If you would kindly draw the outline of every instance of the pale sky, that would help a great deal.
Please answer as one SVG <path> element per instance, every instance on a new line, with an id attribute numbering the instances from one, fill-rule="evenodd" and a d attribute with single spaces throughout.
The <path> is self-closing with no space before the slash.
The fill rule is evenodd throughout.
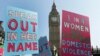
<path id="1" fill-rule="evenodd" d="M 100 35 L 99 37 L 100 33 L 100 0 L 55 0 L 55 1 L 57 8 L 57 9 L 61 15 L 61 11 L 64 10 L 80 14 L 84 15 L 89 17 L 90 23 L 90 29 L 91 33 L 90 31 L 91 39 L 91 43 L 95 48 L 96 46 L 96 45 L 100 47 Z M 21 8 L 28 10 L 35 11 L 37 11 L 39 15 L 39 27 L 41 27 L 41 30 L 39 30 L 40 32 L 40 36 L 43 36 L 48 35 L 48 29 L 44 29 L 47 28 L 48 28 L 48 24 L 45 23 L 48 23 L 48 17 L 50 10 L 51 12 L 52 0 L 0 0 L 0 20 L 5 20 L 4 12 L 2 11 L 5 11 L 5 8 L 10 5 L 11 6 L 13 6 Z"/>

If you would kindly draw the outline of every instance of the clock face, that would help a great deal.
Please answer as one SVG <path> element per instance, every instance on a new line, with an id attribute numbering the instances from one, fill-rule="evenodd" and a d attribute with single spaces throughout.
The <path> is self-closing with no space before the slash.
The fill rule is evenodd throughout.
<path id="1" fill-rule="evenodd" d="M 52 17 L 52 21 L 55 22 L 57 21 L 57 17 Z"/>

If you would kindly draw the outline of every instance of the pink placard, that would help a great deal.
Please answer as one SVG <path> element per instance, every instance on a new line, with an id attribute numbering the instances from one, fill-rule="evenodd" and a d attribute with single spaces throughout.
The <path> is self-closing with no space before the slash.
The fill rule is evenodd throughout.
<path id="1" fill-rule="evenodd" d="M 90 31 L 89 22 L 89 18 L 86 16 L 81 15 L 74 13 L 66 11 L 63 10 L 62 13 L 62 38 L 61 43 L 60 54 L 61 52 L 60 56 L 91 56 L 91 50 L 90 35 Z"/>
<path id="2" fill-rule="evenodd" d="M 0 56 L 3 56 L 3 48 L 0 48 Z"/>

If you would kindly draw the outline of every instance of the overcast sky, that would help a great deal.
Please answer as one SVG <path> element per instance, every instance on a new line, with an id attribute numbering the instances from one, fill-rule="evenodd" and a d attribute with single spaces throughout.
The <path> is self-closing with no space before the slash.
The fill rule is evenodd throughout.
<path id="1" fill-rule="evenodd" d="M 89 16 L 90 24 L 90 29 L 91 33 L 90 31 L 91 37 L 91 44 L 95 47 L 96 45 L 100 47 L 100 35 L 99 37 L 100 33 L 100 0 L 55 0 L 55 2 L 57 6 L 57 8 L 60 14 L 61 14 L 61 11 L 64 10 L 70 11 L 73 12 L 84 15 Z M 39 27 L 43 30 L 39 30 L 40 32 L 39 31 L 40 36 L 44 36 L 47 35 L 48 37 L 48 24 L 45 23 L 48 23 L 48 16 L 51 9 L 52 4 L 52 0 L 0 0 L 0 20 L 1 20 L 5 21 L 6 19 L 5 15 L 4 17 L 4 12 L 7 6 L 13 6 L 21 8 L 28 10 L 35 11 L 37 11 L 39 15 Z"/>

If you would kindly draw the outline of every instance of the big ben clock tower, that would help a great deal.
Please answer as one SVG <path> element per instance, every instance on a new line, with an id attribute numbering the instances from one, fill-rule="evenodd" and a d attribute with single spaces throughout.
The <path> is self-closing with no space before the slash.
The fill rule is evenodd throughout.
<path id="1" fill-rule="evenodd" d="M 51 45 L 50 47 L 54 47 L 54 45 L 57 49 L 58 51 L 60 44 L 60 16 L 56 8 L 56 6 L 54 2 L 53 1 L 52 9 L 50 13 L 49 14 L 49 41 Z"/>

